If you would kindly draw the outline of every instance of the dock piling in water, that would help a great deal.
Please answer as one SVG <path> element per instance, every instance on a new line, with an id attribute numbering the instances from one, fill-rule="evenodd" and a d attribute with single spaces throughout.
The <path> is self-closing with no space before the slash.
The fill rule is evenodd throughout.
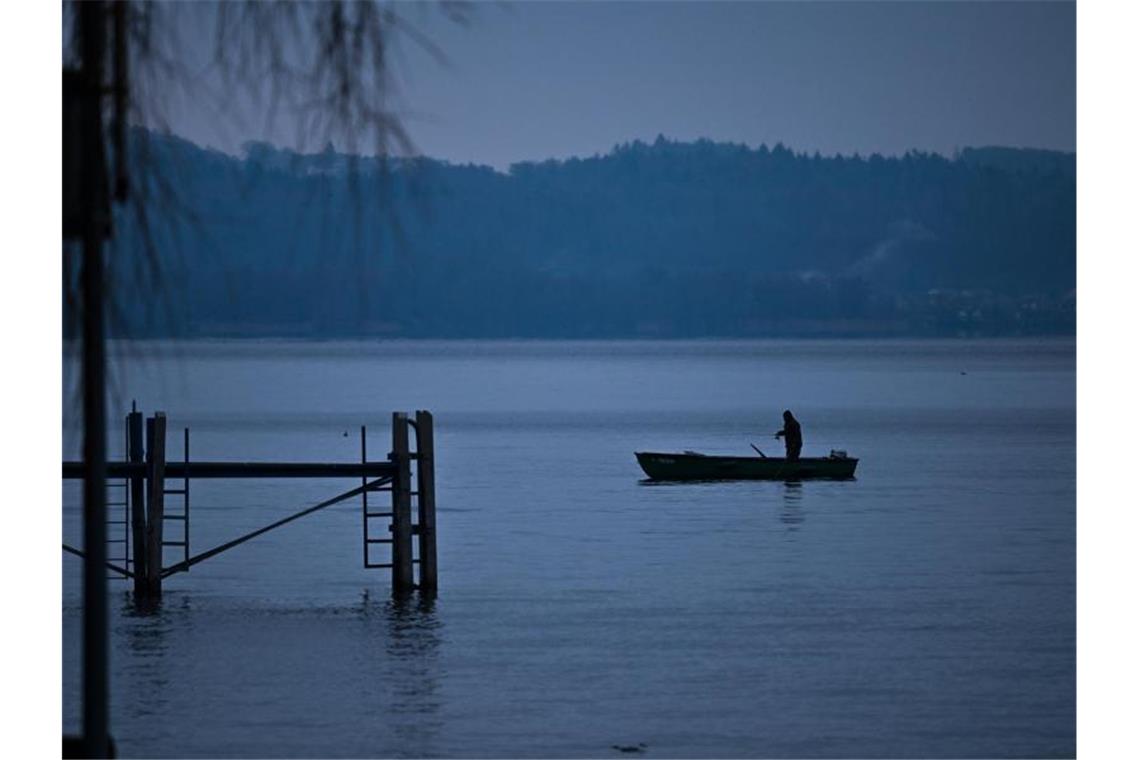
<path id="1" fill-rule="evenodd" d="M 391 499 L 393 516 L 392 521 L 392 587 L 394 593 L 403 593 L 414 589 L 411 505 L 409 430 L 407 413 L 395 412 L 392 418 L 392 449 L 390 458 L 397 468 L 392 484 Z"/>
<path id="2" fill-rule="evenodd" d="M 163 535 L 166 465 L 166 415 L 157 411 L 154 416 L 147 419 L 147 503 L 145 593 L 148 597 L 155 599 L 161 597 L 163 552 Z"/>
<path id="3" fill-rule="evenodd" d="M 420 587 L 423 592 L 434 593 L 437 588 L 437 561 L 435 527 L 434 441 L 433 422 L 432 414 L 425 410 L 417 410 L 415 419 L 417 460 L 417 489 Z"/>
<path id="4" fill-rule="evenodd" d="M 145 475 L 137 474 L 129 478 L 129 496 L 132 545 L 131 543 L 134 594 L 136 599 L 142 599 L 146 594 L 146 550 Z M 141 412 L 133 409 L 127 417 L 128 461 L 140 465 L 144 462 L 143 416 Z"/>
<path id="5" fill-rule="evenodd" d="M 145 420 L 145 450 L 143 414 L 133 409 L 126 419 L 127 451 L 123 461 L 105 462 L 106 473 L 129 481 L 131 559 L 121 568 L 107 563 L 109 568 L 123 577 L 133 578 L 136 602 L 157 602 L 161 597 L 163 579 L 283 525 L 356 496 L 362 497 L 364 567 L 392 569 L 392 592 L 402 596 L 418 587 L 424 595 L 434 595 L 438 587 L 436 540 L 433 419 L 430 412 L 418 410 L 413 421 L 405 412 L 393 413 L 392 448 L 386 461 L 368 462 L 365 428 L 361 428 L 361 463 L 265 462 L 191 462 L 189 456 L 189 429 L 184 429 L 183 460 L 166 462 L 166 415 L 160 411 Z M 194 478 L 320 478 L 361 477 L 360 485 L 254 531 L 191 557 L 189 549 L 190 480 Z M 370 512 L 368 492 L 391 491 L 391 512 Z M 163 541 L 163 525 L 166 519 L 183 521 L 183 541 Z M 389 517 L 387 537 L 369 537 L 369 518 Z M 371 562 L 368 549 L 374 544 L 391 546 L 391 562 Z M 181 494 L 185 503 L 183 514 L 166 514 L 166 494 Z M 83 478 L 84 462 L 63 462 L 62 471 L 64 479 Z M 182 560 L 164 568 L 163 546 L 182 547 Z M 166 489 L 166 478 L 182 479 L 182 489 Z M 409 427 L 416 429 L 416 451 L 410 447 Z M 63 549 L 83 558 L 88 554 L 65 544 Z M 416 488 L 412 490 L 412 462 L 416 465 Z M 417 498 L 416 522 L 413 518 L 411 499 Z M 418 584 L 413 566 L 419 565 Z"/>

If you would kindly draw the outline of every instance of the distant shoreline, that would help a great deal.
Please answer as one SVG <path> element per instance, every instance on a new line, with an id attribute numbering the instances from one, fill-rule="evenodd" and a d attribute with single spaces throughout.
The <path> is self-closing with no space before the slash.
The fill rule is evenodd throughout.
<path id="1" fill-rule="evenodd" d="M 603 344 L 608 343 L 649 344 L 738 343 L 744 344 L 797 342 L 808 343 L 890 343 L 1049 342 L 1076 342 L 1078 335 L 1055 333 L 1022 335 L 867 335 L 854 336 L 826 335 L 797 336 L 793 335 L 759 336 L 641 337 L 535 337 L 531 336 L 467 337 L 431 336 L 427 337 L 363 335 L 350 336 L 250 335 L 148 336 L 144 337 L 109 337 L 108 342 L 114 344 L 181 343 L 305 343 L 312 344 L 357 343 L 361 342 L 410 344 L 415 343 L 460 343 L 465 344 L 488 343 L 531 343 Z M 78 347 L 79 339 L 65 338 L 62 343 L 65 350 Z"/>

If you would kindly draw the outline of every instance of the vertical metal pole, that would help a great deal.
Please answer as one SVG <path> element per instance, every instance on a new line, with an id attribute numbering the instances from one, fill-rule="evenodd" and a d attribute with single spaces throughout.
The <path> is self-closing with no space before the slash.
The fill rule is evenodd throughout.
<path id="1" fill-rule="evenodd" d="M 398 412 L 393 414 L 392 433 L 393 439 L 392 458 L 397 467 L 397 472 L 392 484 L 392 524 L 393 538 L 392 551 L 393 564 L 392 571 L 393 593 L 402 593 L 414 589 L 412 554 L 412 539 L 410 490 L 410 464 L 408 422 L 406 413 Z"/>
<path id="2" fill-rule="evenodd" d="M 135 475 L 130 478 L 130 519 L 133 559 L 133 582 L 135 601 L 141 600 L 146 595 L 145 586 L 147 574 L 145 503 L 145 476 Z M 143 426 L 143 416 L 141 412 L 133 411 L 128 415 L 128 460 L 133 463 L 142 463 L 144 459 Z"/>
<path id="3" fill-rule="evenodd" d="M 368 519 L 367 515 L 368 509 L 368 504 L 367 491 L 362 491 L 362 532 L 363 562 L 365 567 L 369 566 L 368 545 Z M 362 425 L 360 431 L 361 455 L 361 463 L 367 465 L 366 427 Z M 367 486 L 367 476 L 362 474 L 361 483 L 362 487 Z"/>
<path id="4" fill-rule="evenodd" d="M 87 757 L 102 758 L 109 753 L 109 696 L 107 582 L 104 566 L 106 559 L 106 446 L 104 296 L 104 275 L 102 240 L 108 220 L 105 216 L 106 184 L 103 157 L 102 99 L 105 33 L 104 4 L 93 2 L 79 4 L 83 83 L 81 99 L 83 157 L 80 180 L 83 215 L 83 258 L 81 278 L 82 335 L 83 451 L 85 466 L 83 490 L 84 517 L 83 644 L 83 751 Z"/>
<path id="5" fill-rule="evenodd" d="M 129 479 L 123 478 L 123 506 L 124 510 L 123 517 L 124 534 L 123 538 L 124 552 L 123 567 L 130 570 L 132 559 L 130 500 L 130 490 Z M 130 443 L 129 415 L 125 420 L 124 431 L 125 436 L 124 440 L 123 459 L 129 461 Z"/>
<path id="6" fill-rule="evenodd" d="M 156 412 L 154 416 L 147 421 L 147 514 L 146 538 L 147 542 L 147 575 L 146 592 L 148 597 L 156 601 L 161 598 L 161 577 L 163 554 L 163 527 L 165 479 L 165 455 L 166 418 L 163 412 Z"/>
<path id="7" fill-rule="evenodd" d="M 188 563 L 190 556 L 190 510 L 191 506 L 190 493 L 189 460 L 190 462 L 190 438 L 189 429 L 187 426 L 184 430 L 184 487 L 183 491 L 184 503 L 184 561 Z M 187 564 L 186 570 L 189 571 L 189 565 Z"/>
<path id="8" fill-rule="evenodd" d="M 119 0 L 112 5 L 112 14 L 114 30 L 112 63 L 113 69 L 113 82 L 114 114 L 112 136 L 114 146 L 115 162 L 114 196 L 117 201 L 124 202 L 128 199 L 129 185 L 126 152 L 126 143 L 129 97 L 127 35 L 127 15 L 128 9 L 126 0 Z"/>
<path id="9" fill-rule="evenodd" d="M 420 588 L 423 593 L 435 593 L 438 587 L 437 568 L 435 506 L 433 417 L 429 411 L 420 410 L 416 411 L 417 461 L 417 494 L 419 532 Z"/>

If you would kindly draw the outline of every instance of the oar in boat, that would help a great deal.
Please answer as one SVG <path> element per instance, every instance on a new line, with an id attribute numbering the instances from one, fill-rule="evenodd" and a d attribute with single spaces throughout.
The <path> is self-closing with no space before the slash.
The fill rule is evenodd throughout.
<path id="1" fill-rule="evenodd" d="M 750 443 L 750 446 L 759 454 L 761 458 L 767 458 L 765 454 L 757 447 L 754 444 Z"/>

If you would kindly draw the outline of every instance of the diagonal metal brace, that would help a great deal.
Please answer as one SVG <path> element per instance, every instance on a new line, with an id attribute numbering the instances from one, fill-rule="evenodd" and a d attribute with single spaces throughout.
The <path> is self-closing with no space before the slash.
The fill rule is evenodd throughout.
<path id="1" fill-rule="evenodd" d="M 163 569 L 160 576 L 164 578 L 176 573 L 187 570 L 192 566 L 248 541 L 273 529 L 338 503 L 357 496 L 368 491 L 376 490 L 392 480 L 391 476 L 385 476 L 340 494 L 266 526 L 183 561 Z"/>
<path id="2" fill-rule="evenodd" d="M 104 566 L 127 577 L 134 578 L 134 573 L 108 561 L 104 563 Z M 86 561 L 87 557 L 85 552 L 70 546 L 65 543 L 62 546 L 63 550 L 82 558 Z"/>

